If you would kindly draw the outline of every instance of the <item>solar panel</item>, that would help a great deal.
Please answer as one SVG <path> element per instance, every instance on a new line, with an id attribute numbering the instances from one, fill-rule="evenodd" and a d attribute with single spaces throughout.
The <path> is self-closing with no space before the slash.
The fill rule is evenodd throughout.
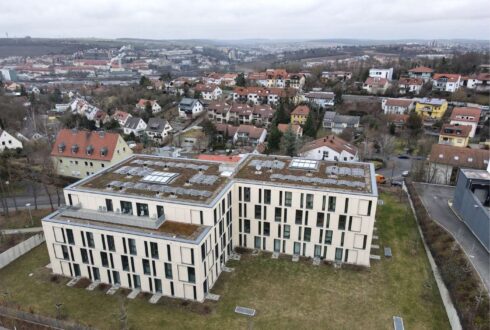
<path id="1" fill-rule="evenodd" d="M 353 168 L 352 171 L 352 175 L 358 177 L 363 177 L 365 175 L 364 170 L 365 169 L 359 168 Z"/>
<path id="2" fill-rule="evenodd" d="M 318 161 L 305 159 L 293 159 L 290 163 L 289 167 L 292 168 L 302 169 L 307 170 L 312 170 L 317 169 L 318 165 Z"/>
<path id="3" fill-rule="evenodd" d="M 170 182 L 176 177 L 180 174 L 177 173 L 163 172 L 156 171 L 154 171 L 149 174 L 145 176 L 142 180 L 146 182 L 162 184 L 166 184 Z"/>
<path id="4" fill-rule="evenodd" d="M 267 160 L 253 159 L 249 164 L 249 166 L 253 166 L 254 167 L 259 166 L 263 168 L 282 169 L 284 168 L 285 164 L 284 162 L 276 160 Z"/>

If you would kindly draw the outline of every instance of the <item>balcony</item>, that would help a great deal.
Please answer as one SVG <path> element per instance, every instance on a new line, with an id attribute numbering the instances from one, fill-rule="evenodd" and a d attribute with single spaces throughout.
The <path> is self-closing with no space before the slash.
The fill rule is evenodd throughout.
<path id="1" fill-rule="evenodd" d="M 97 221 L 119 225 L 123 225 L 151 229 L 158 229 L 162 225 L 165 220 L 165 216 L 163 214 L 160 218 L 154 217 L 150 217 L 130 215 L 121 213 L 98 211 L 78 208 L 69 206 L 64 208 L 59 208 L 63 216 L 79 219 Z"/>

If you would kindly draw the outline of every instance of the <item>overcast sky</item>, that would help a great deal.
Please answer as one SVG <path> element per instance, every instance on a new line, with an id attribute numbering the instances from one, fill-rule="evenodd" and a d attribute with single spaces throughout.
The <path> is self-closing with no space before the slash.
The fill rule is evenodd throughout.
<path id="1" fill-rule="evenodd" d="M 385 39 L 410 38 L 459 38 L 490 39 L 490 0 L 261 0 L 136 0 L 30 0 L 16 1 L 0 0 L 0 36 L 4 37 L 7 32 L 12 37 L 94 37 L 113 38 L 126 37 L 160 39 L 184 39 L 195 38 L 218 39 L 267 38 L 291 39 L 296 38 L 362 38 Z"/>

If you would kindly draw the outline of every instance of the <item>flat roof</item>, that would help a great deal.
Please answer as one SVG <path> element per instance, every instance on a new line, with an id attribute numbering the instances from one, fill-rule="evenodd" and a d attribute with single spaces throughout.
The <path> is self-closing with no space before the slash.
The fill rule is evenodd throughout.
<path id="1" fill-rule="evenodd" d="M 486 170 L 480 170 L 465 168 L 461 169 L 461 170 L 465 175 L 467 178 L 471 179 L 490 180 L 490 173 Z"/>
<path id="2" fill-rule="evenodd" d="M 141 197 L 149 199 L 171 202 L 210 205 L 214 204 L 214 200 L 224 192 L 226 186 L 230 184 L 235 180 L 252 182 L 258 184 L 281 185 L 315 190 L 326 189 L 343 193 L 352 193 L 377 195 L 377 190 L 374 178 L 374 169 L 372 164 L 356 162 L 338 162 L 318 160 L 307 160 L 282 156 L 253 155 L 249 154 L 242 158 L 239 163 L 231 167 L 225 163 L 205 160 L 142 155 L 136 154 L 113 166 L 98 172 L 67 187 L 66 190 L 100 193 L 112 195 Z"/>

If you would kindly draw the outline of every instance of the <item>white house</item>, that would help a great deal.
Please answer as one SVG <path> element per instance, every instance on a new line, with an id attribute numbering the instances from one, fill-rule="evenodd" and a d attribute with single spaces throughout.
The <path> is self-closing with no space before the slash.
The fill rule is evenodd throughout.
<path id="1" fill-rule="evenodd" d="M 162 118 L 153 117 L 149 119 L 147 127 L 144 132 L 157 143 L 162 143 L 166 141 L 169 137 L 173 129 L 171 125 L 170 125 L 168 121 Z"/>
<path id="2" fill-rule="evenodd" d="M 362 88 L 365 90 L 370 94 L 384 94 L 390 85 L 390 81 L 388 79 L 379 77 L 368 77 L 364 83 Z"/>
<path id="3" fill-rule="evenodd" d="M 382 101 L 382 108 L 384 113 L 387 114 L 406 114 L 413 110 L 415 106 L 415 100 L 410 99 L 398 98 L 384 98 Z"/>
<path id="4" fill-rule="evenodd" d="M 7 132 L 7 131 L 0 129 L 0 152 L 2 152 L 6 149 L 15 149 L 19 148 L 22 149 L 23 147 L 22 142 L 18 140 L 18 139 Z"/>
<path id="5" fill-rule="evenodd" d="M 400 94 L 404 94 L 408 93 L 415 94 L 419 94 L 424 83 L 423 79 L 421 78 L 411 78 L 403 77 L 399 79 L 398 84 L 398 90 Z"/>
<path id="6" fill-rule="evenodd" d="M 179 116 L 183 118 L 193 118 L 199 115 L 200 114 L 204 111 L 203 105 L 199 100 L 190 98 L 183 98 L 180 102 L 178 108 L 179 112 Z"/>
<path id="7" fill-rule="evenodd" d="M 244 125 L 239 126 L 233 138 L 234 143 L 239 143 L 243 145 L 257 145 L 264 142 L 266 137 L 267 133 L 266 129 L 256 127 L 252 125 Z"/>
<path id="8" fill-rule="evenodd" d="M 388 80 L 392 80 L 393 74 L 393 68 L 386 69 L 372 68 L 369 71 L 369 77 L 376 78 L 383 78 Z"/>
<path id="9" fill-rule="evenodd" d="M 304 158 L 318 160 L 340 161 L 345 162 L 355 162 L 359 160 L 357 147 L 334 135 L 330 135 L 310 142 L 303 146 L 298 154 Z"/>
<path id="10" fill-rule="evenodd" d="M 201 95 L 202 99 L 207 100 L 215 100 L 219 98 L 222 94 L 222 90 L 219 86 L 212 84 L 199 84 L 195 86 L 195 91 L 201 93 Z"/>
<path id="11" fill-rule="evenodd" d="M 481 109 L 477 108 L 465 107 L 457 107 L 452 110 L 450 118 L 450 124 L 455 125 L 462 125 L 471 126 L 471 130 L 469 136 L 470 138 L 474 138 L 478 124 L 480 120 L 481 113 Z"/>
<path id="12" fill-rule="evenodd" d="M 433 85 L 433 90 L 441 91 L 446 92 L 450 92 L 450 93 L 454 92 L 460 88 L 462 84 L 461 75 L 457 74 L 448 74 L 442 73 L 444 74 L 434 74 L 433 79 L 432 77 Z"/>
<path id="13" fill-rule="evenodd" d="M 154 100 L 140 99 L 138 103 L 136 104 L 136 108 L 141 111 L 143 111 L 145 110 L 148 103 L 151 105 L 152 113 L 155 114 L 161 112 L 162 110 L 161 106 L 158 104 L 156 100 Z"/>
<path id="14" fill-rule="evenodd" d="M 311 102 L 318 105 L 318 106 L 323 108 L 330 107 L 334 106 L 334 102 L 335 94 L 332 92 L 309 92 L 304 94 L 304 98 L 309 102 Z"/>
<path id="15" fill-rule="evenodd" d="M 125 125 L 128 119 L 129 118 L 133 116 L 127 112 L 122 111 L 120 110 L 116 110 L 114 114 L 112 115 L 112 119 L 116 120 L 120 125 L 122 127 Z"/>
<path id="16" fill-rule="evenodd" d="M 125 125 L 123 127 L 124 134 L 128 135 L 132 133 L 136 136 L 139 136 L 147 127 L 147 125 L 143 119 L 139 117 L 129 117 L 126 121 Z"/>

